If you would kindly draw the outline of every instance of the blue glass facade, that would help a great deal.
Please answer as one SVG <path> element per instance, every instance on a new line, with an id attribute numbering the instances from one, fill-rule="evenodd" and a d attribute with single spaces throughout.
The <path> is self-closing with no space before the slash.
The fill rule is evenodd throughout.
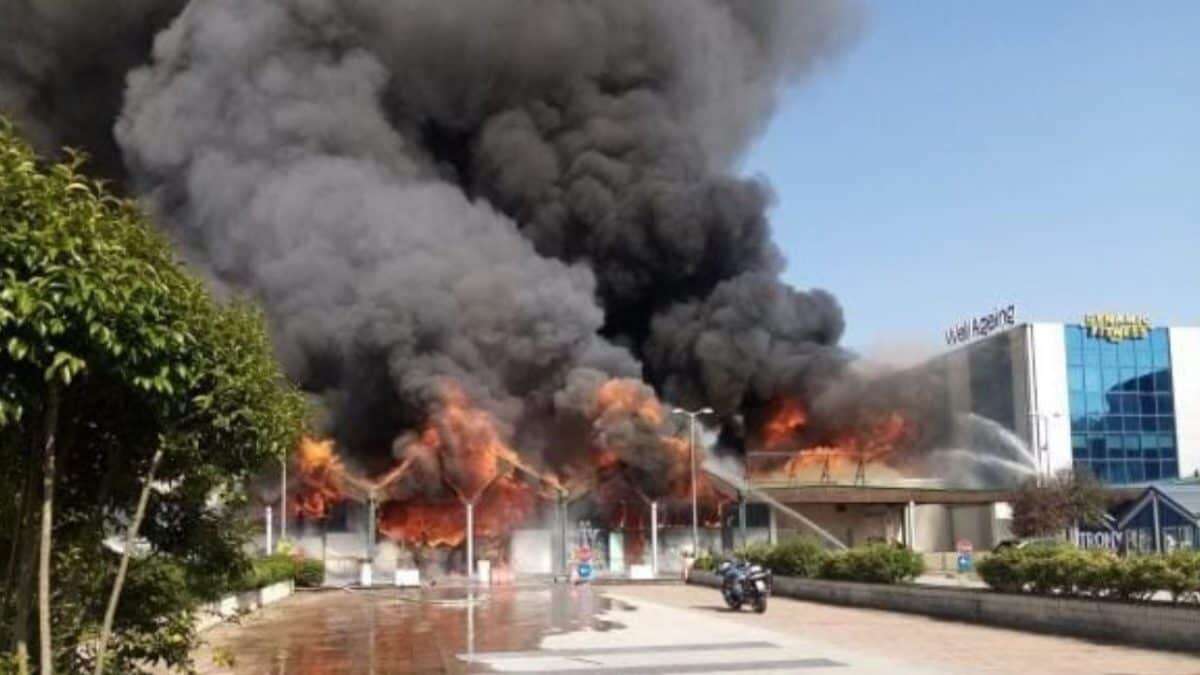
<path id="1" fill-rule="evenodd" d="M 1085 466 L 1102 480 L 1111 483 L 1128 483 L 1179 477 L 1170 347 L 1166 328 L 1154 328 L 1145 337 L 1113 341 L 1089 334 L 1084 326 L 1068 325 L 1065 329 L 1073 461 L 1077 467 Z"/>

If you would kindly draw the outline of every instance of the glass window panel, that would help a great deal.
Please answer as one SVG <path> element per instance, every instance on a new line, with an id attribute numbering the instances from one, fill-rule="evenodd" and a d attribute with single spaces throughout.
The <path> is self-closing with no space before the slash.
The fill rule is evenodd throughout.
<path id="1" fill-rule="evenodd" d="M 1143 432 L 1153 432 L 1158 430 L 1157 419 L 1152 417 L 1141 417 L 1141 427 Z"/>
<path id="2" fill-rule="evenodd" d="M 1175 421 L 1174 417 L 1158 417 L 1158 427 L 1159 431 L 1175 431 Z"/>
<path id="3" fill-rule="evenodd" d="M 1086 396 L 1087 406 L 1087 412 L 1090 414 L 1102 414 L 1108 411 L 1103 396 L 1098 392 L 1088 392 Z"/>
<path id="4" fill-rule="evenodd" d="M 1157 436 L 1153 434 L 1141 434 L 1141 444 L 1143 456 L 1147 459 L 1152 459 L 1156 460 L 1160 457 L 1158 446 Z"/>
<path id="5" fill-rule="evenodd" d="M 1090 437 L 1088 443 L 1091 457 L 1094 459 L 1103 459 L 1107 457 L 1104 437 L 1100 436 L 1096 436 L 1094 437 Z"/>
<path id="6" fill-rule="evenodd" d="M 1125 459 L 1125 454 L 1122 435 L 1108 435 L 1106 438 L 1106 444 L 1108 451 L 1108 455 L 1109 459 Z"/>
<path id="7" fill-rule="evenodd" d="M 1079 434 L 1072 434 L 1072 449 L 1085 449 L 1087 446 L 1087 440 L 1085 435 Z"/>
<path id="8" fill-rule="evenodd" d="M 1150 392 L 1154 390 L 1157 382 L 1157 377 L 1155 374 L 1151 374 L 1138 379 L 1138 390 L 1142 392 Z"/>
<path id="9" fill-rule="evenodd" d="M 1153 355 L 1153 362 L 1156 367 L 1166 367 L 1170 365 L 1169 350 L 1164 344 L 1161 348 L 1157 346 L 1152 347 Z M 1087 357 L 1085 353 L 1085 362 Z"/>
<path id="10" fill-rule="evenodd" d="M 1100 367 L 1100 356 L 1098 350 L 1090 350 L 1092 351 L 1084 350 L 1084 364 L 1090 367 Z"/>
<path id="11" fill-rule="evenodd" d="M 1156 396 L 1148 394 L 1143 394 L 1140 398 L 1140 413 L 1146 415 L 1151 415 L 1156 414 L 1157 407 L 1156 404 Z M 1130 397 L 1132 401 L 1137 401 L 1138 399 L 1134 397 Z"/>
<path id="12" fill-rule="evenodd" d="M 1106 340 L 1101 343 L 1100 349 L 1101 357 L 1101 364 L 1105 366 L 1113 366 L 1118 365 L 1116 345 Z"/>
<path id="13" fill-rule="evenodd" d="M 1139 366 L 1148 365 L 1152 364 L 1152 353 L 1151 340 L 1148 338 L 1134 341 L 1134 348 L 1136 357 L 1136 361 Z"/>
<path id="14" fill-rule="evenodd" d="M 1088 414 L 1088 422 L 1086 426 L 1088 431 L 1104 431 L 1104 416 L 1099 414 Z"/>
<path id="15" fill-rule="evenodd" d="M 1146 480 L 1152 481 L 1157 480 L 1161 477 L 1161 470 L 1159 462 L 1145 462 L 1144 465 L 1146 472 Z"/>
<path id="16" fill-rule="evenodd" d="M 1083 327 L 1078 325 L 1066 325 L 1064 332 L 1068 348 L 1074 348 L 1082 351 L 1084 339 L 1084 334 Z"/>
<path id="17" fill-rule="evenodd" d="M 1072 424 L 1075 424 L 1075 420 L 1082 418 L 1085 414 L 1085 398 L 1081 392 L 1071 392 L 1069 396 L 1070 415 L 1072 419 Z"/>
<path id="18" fill-rule="evenodd" d="M 1102 370 L 1102 385 L 1103 390 L 1108 391 L 1116 389 L 1121 382 L 1121 374 L 1119 370 L 1115 368 L 1109 368 L 1107 367 Z"/>
<path id="19" fill-rule="evenodd" d="M 1108 468 L 1107 462 L 1101 461 L 1091 461 L 1089 464 L 1089 468 L 1094 476 L 1102 482 L 1108 482 L 1107 476 Z"/>
<path id="20" fill-rule="evenodd" d="M 1082 391 L 1085 389 L 1084 382 L 1084 371 L 1082 367 L 1068 367 L 1068 375 L 1069 389 L 1072 391 Z"/>
<path id="21" fill-rule="evenodd" d="M 1127 432 L 1138 432 L 1142 431 L 1141 416 L 1124 416 L 1123 421 L 1123 429 Z"/>
<path id="22" fill-rule="evenodd" d="M 1178 478 L 1179 474 L 1177 462 L 1173 460 L 1162 462 L 1162 471 L 1161 478 Z"/>
<path id="23" fill-rule="evenodd" d="M 1100 368 L 1092 366 L 1085 366 L 1085 373 L 1084 390 L 1091 391 L 1098 391 L 1101 389 Z"/>
<path id="24" fill-rule="evenodd" d="M 1084 361 L 1084 357 L 1081 350 L 1072 348 L 1068 346 L 1067 351 L 1067 364 L 1074 366 L 1083 365 Z"/>
<path id="25" fill-rule="evenodd" d="M 1157 408 L 1160 414 L 1173 414 L 1173 398 L 1171 393 L 1159 393 L 1157 396 Z"/>
<path id="26" fill-rule="evenodd" d="M 1174 434 L 1158 434 L 1158 444 L 1160 448 L 1174 452 L 1173 451 L 1176 446 Z"/>
<path id="27" fill-rule="evenodd" d="M 1161 392 L 1172 392 L 1172 381 L 1171 372 L 1168 370 L 1160 370 L 1155 373 L 1154 378 L 1154 388 Z"/>
<path id="28" fill-rule="evenodd" d="M 1129 383 L 1137 379 L 1138 374 L 1134 368 L 1121 368 L 1117 376 L 1117 380 L 1113 382 L 1113 384 L 1108 386 L 1115 387 L 1120 385 L 1122 389 L 1130 390 Z"/>
<path id="29" fill-rule="evenodd" d="M 1104 417 L 1104 430 L 1111 432 L 1119 432 L 1123 430 L 1122 417 L 1117 415 L 1109 415 Z"/>
<path id="30" fill-rule="evenodd" d="M 1109 478 L 1112 483 L 1126 483 L 1130 481 L 1126 469 L 1126 463 L 1122 461 L 1110 462 L 1109 467 Z"/>
<path id="31" fill-rule="evenodd" d="M 1126 434 L 1124 438 L 1124 445 L 1127 457 L 1132 458 L 1142 457 L 1141 449 L 1140 436 L 1133 434 Z"/>
<path id="32" fill-rule="evenodd" d="M 1135 364 L 1135 351 L 1133 341 L 1129 340 L 1125 340 L 1117 344 L 1118 356 L 1118 362 L 1124 366 L 1131 366 Z"/>
<path id="33" fill-rule="evenodd" d="M 1165 328 L 1161 328 L 1151 329 L 1150 339 L 1153 350 L 1166 352 L 1168 348 L 1168 336 Z"/>
<path id="34" fill-rule="evenodd" d="M 1145 471 L 1144 464 L 1140 459 L 1135 461 L 1131 461 L 1127 463 L 1128 467 L 1129 478 L 1131 482 L 1140 482 L 1145 480 Z"/>

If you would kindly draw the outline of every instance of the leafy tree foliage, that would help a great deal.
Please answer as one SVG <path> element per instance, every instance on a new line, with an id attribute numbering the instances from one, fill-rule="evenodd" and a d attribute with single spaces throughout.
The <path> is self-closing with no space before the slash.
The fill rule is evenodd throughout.
<path id="1" fill-rule="evenodd" d="M 1013 503 L 1012 532 L 1021 537 L 1056 536 L 1075 524 L 1097 524 L 1109 507 L 1109 499 L 1099 481 L 1089 472 L 1065 470 L 1053 475 L 1043 486 L 1032 480 L 1023 485 L 1017 498 Z"/>
<path id="2" fill-rule="evenodd" d="M 138 502 L 145 502 L 139 535 L 149 553 L 129 563 L 126 595 L 113 618 L 114 642 L 104 671 L 128 673 L 156 662 L 184 666 L 192 638 L 190 611 L 245 572 L 243 512 L 246 481 L 293 446 L 305 423 L 305 400 L 280 374 L 260 312 L 245 301 L 216 302 L 201 282 L 189 275 L 135 203 L 108 195 L 103 186 L 82 176 L 80 158 L 44 166 L 0 119 L 0 550 L 4 555 L 4 594 L 0 599 L 0 647 L 10 650 L 13 668 L 25 660 L 21 653 L 43 653 L 63 672 L 83 672 L 91 666 L 109 597 L 122 566 L 112 542 L 137 529 Z M 36 632 L 29 589 L 35 576 L 46 586 Z M 38 561 L 43 541 L 48 555 Z"/>

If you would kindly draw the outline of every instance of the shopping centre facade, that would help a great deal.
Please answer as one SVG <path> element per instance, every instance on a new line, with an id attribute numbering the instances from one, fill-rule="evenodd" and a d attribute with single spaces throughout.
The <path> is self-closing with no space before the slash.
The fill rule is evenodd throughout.
<path id="1" fill-rule="evenodd" d="M 1146 316 L 1122 314 L 1086 314 L 1079 323 L 1022 323 L 946 353 L 931 362 L 942 366 L 950 383 L 950 405 L 994 419 L 1021 436 L 1035 452 L 1041 473 L 1051 473 L 1064 468 L 1086 468 L 1107 484 L 1122 485 L 1195 476 L 1200 470 L 1200 328 L 1156 326 Z"/>

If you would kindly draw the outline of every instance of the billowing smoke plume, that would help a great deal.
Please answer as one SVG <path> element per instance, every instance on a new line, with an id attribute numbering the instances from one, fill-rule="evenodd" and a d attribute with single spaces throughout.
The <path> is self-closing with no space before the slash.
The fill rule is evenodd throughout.
<path id="1" fill-rule="evenodd" d="M 457 382 L 516 434 L 556 411 L 553 398 L 577 368 L 612 376 L 642 376 L 641 362 L 667 393 L 688 401 L 712 400 L 732 415 L 747 398 L 749 386 L 729 376 L 725 343 L 766 350 L 741 365 L 742 379 L 763 379 L 754 372 L 831 348 L 841 333 L 840 311 L 830 295 L 801 295 L 777 282 L 782 258 L 769 239 L 766 187 L 728 175 L 727 166 L 763 123 L 783 82 L 801 76 L 851 34 L 854 16 L 838 2 L 529 3 L 525 2 L 246 2 L 194 1 L 156 41 L 150 65 L 132 72 L 116 134 L 136 190 L 148 196 L 192 256 L 223 282 L 255 292 L 269 308 L 288 369 L 334 409 L 335 433 L 354 449 L 388 449 L 392 436 L 419 423 L 445 377 Z M 764 302 L 769 307 L 730 316 L 710 305 Z M 789 382 L 755 382 L 760 390 Z"/>

